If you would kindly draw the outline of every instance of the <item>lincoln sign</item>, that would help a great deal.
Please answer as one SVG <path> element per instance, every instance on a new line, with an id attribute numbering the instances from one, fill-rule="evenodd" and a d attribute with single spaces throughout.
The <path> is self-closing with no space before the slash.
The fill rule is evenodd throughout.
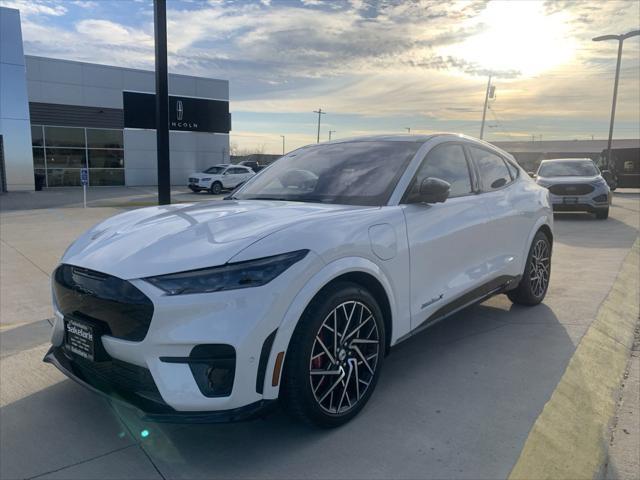
<path id="1" fill-rule="evenodd" d="M 170 130 L 218 133 L 228 133 L 231 129 L 231 120 L 228 101 L 215 100 L 187 97 L 169 96 L 169 126 Z M 124 128 L 156 129 L 155 110 L 155 94 L 123 91 L 124 117 Z"/>

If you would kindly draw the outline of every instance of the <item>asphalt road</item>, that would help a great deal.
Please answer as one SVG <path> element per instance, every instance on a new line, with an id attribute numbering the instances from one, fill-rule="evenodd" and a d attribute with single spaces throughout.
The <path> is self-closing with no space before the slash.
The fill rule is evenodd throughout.
<path id="1" fill-rule="evenodd" d="M 578 344 L 609 291 L 624 258 L 638 236 L 640 216 L 640 194 L 619 192 L 615 196 L 610 218 L 602 222 L 581 214 L 557 214 L 550 290 L 544 304 L 531 308 L 513 306 L 503 295 L 466 310 L 395 347 L 387 359 L 377 389 L 367 407 L 353 422 L 337 430 L 321 431 L 296 424 L 280 411 L 263 420 L 238 424 L 187 426 L 142 423 L 126 409 L 115 407 L 64 378 L 54 368 L 40 361 L 48 345 L 41 340 L 47 322 L 40 321 L 2 330 L 0 369 L 0 478 L 12 478 L 284 478 L 505 478 L 515 463 L 531 427 L 554 390 Z M 37 245 L 19 246 L 19 217 L 3 217 L 2 244 L 21 251 L 24 258 L 46 273 L 46 263 L 63 251 L 51 251 L 39 258 Z M 39 237 L 45 251 L 48 236 L 59 249 L 62 235 L 50 225 Z M 26 230 L 38 231 L 37 222 Z"/>

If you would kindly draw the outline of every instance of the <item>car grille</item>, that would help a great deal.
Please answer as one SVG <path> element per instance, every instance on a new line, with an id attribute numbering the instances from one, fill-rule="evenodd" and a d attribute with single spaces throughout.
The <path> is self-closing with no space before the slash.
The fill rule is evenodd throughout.
<path id="1" fill-rule="evenodd" d="M 190 177 L 188 180 L 189 183 L 198 183 L 198 179 L 196 178 Z"/>
<path id="2" fill-rule="evenodd" d="M 550 192 L 555 195 L 584 195 L 590 193 L 594 190 L 594 186 L 587 184 L 557 184 L 549 187 Z"/>
<path id="3" fill-rule="evenodd" d="M 153 304 L 147 296 L 129 282 L 106 274 L 74 266 L 63 264 L 58 267 L 54 274 L 53 289 L 57 305 L 62 314 L 92 320 L 104 326 L 105 333 L 116 338 L 133 341 L 142 341 L 146 335 L 150 325 L 154 309 Z"/>
<path id="4" fill-rule="evenodd" d="M 159 402 L 164 403 L 161 396 L 149 370 L 145 368 L 115 359 L 102 362 L 95 362 L 84 359 L 80 357 L 74 356 L 71 363 L 76 373 L 93 386 L 103 391 L 128 392 Z"/>

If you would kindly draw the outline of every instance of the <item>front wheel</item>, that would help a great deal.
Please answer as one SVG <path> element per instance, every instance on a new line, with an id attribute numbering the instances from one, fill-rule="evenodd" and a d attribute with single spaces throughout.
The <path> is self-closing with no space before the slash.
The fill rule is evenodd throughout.
<path id="1" fill-rule="evenodd" d="M 597 219 L 607 219 L 609 215 L 609 208 L 607 208 L 605 209 L 596 211 L 596 215 L 595 213 Z"/>
<path id="2" fill-rule="evenodd" d="M 512 302 L 519 304 L 530 306 L 539 304 L 545 297 L 549 284 L 551 269 L 551 244 L 549 239 L 545 233 L 538 231 L 533 240 L 527 259 L 525 270 L 522 278 L 516 289 L 510 291 L 506 294 Z"/>
<path id="3" fill-rule="evenodd" d="M 219 182 L 215 182 L 211 185 L 210 189 L 210 193 L 215 195 L 219 195 L 222 191 L 222 184 Z"/>
<path id="4" fill-rule="evenodd" d="M 349 282 L 339 282 L 329 288 L 311 302 L 299 322 L 287 353 L 283 378 L 282 399 L 288 413 L 302 421 L 326 428 L 342 425 L 358 414 L 370 397 L 376 385 L 382 366 L 385 342 L 385 330 L 381 309 L 372 295 L 359 285 Z"/>

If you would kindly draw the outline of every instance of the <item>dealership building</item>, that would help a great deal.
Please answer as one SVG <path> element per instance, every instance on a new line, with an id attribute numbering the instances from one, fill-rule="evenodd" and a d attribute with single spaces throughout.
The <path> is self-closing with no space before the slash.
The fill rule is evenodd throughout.
<path id="1" fill-rule="evenodd" d="M 0 7 L 0 173 L 3 191 L 34 190 L 34 175 L 44 175 L 44 186 L 81 186 L 81 169 L 88 169 L 89 186 L 136 186 L 157 184 L 155 118 L 155 72 L 72 61 L 24 55 L 19 10 Z M 229 160 L 229 133 L 231 124 L 228 81 L 190 76 L 169 74 L 169 87 L 171 184 L 184 186 L 190 173 Z"/>

